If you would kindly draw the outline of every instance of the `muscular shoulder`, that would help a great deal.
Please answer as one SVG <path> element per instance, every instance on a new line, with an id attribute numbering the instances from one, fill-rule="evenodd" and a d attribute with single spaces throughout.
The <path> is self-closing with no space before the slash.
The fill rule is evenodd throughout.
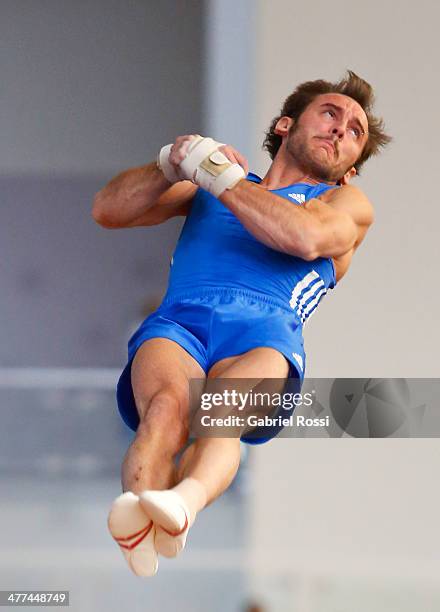
<path id="1" fill-rule="evenodd" d="M 363 225 L 368 226 L 372 224 L 374 220 L 374 209 L 368 197 L 356 186 L 349 184 L 329 190 L 318 198 L 339 212 L 349 214 L 357 225 Z"/>

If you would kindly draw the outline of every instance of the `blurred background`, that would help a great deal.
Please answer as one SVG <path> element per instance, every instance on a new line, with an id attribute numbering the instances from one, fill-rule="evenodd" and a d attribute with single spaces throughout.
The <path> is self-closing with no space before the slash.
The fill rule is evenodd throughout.
<path id="1" fill-rule="evenodd" d="M 0 589 L 70 589 L 72 610 L 131 610 L 324 612 L 440 610 L 440 547 L 438 478 L 440 451 L 438 440 L 279 439 L 258 449 L 243 449 L 243 465 L 230 491 L 200 515 L 183 556 L 171 562 L 163 560 L 156 578 L 144 581 L 131 575 L 105 528 L 109 504 L 119 492 L 119 463 L 132 436 L 116 413 L 114 386 L 126 359 L 126 341 L 137 325 L 159 302 L 165 290 L 169 262 L 182 222 L 176 219 L 152 228 L 105 230 L 93 223 L 90 213 L 93 195 L 119 171 L 154 159 L 160 147 L 182 133 L 202 133 L 232 144 L 248 157 L 252 170 L 264 175 L 270 160 L 261 149 L 264 133 L 287 95 L 302 81 L 319 78 L 338 80 L 349 67 L 375 87 L 378 111 L 395 141 L 381 157 L 369 161 L 357 182 L 375 205 L 376 221 L 341 285 L 324 301 L 305 335 L 309 377 L 438 377 L 440 291 L 437 284 L 439 215 L 436 194 L 439 129 L 437 118 L 438 5 L 431 1 L 351 3 L 233 0 L 76 0 L 0 0 L 0 265 L 1 269 L 0 332 Z"/>

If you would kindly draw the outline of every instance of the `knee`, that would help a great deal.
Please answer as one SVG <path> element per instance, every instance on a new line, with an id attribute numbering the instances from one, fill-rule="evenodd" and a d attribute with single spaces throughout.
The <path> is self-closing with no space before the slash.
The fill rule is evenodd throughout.
<path id="1" fill-rule="evenodd" d="M 147 431 L 150 436 L 156 434 L 161 435 L 166 434 L 165 440 L 171 446 L 181 447 L 185 442 L 188 436 L 188 424 L 187 407 L 188 401 L 183 393 L 170 389 L 163 389 L 153 396 L 143 411 L 138 430 L 140 434 Z"/>

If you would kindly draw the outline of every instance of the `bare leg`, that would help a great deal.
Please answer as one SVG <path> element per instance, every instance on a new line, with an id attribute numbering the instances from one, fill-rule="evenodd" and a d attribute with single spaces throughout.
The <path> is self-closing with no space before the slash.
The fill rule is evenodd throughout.
<path id="1" fill-rule="evenodd" d="M 174 456 L 183 446 L 187 437 L 188 389 L 188 379 L 199 377 L 205 378 L 205 374 L 197 362 L 177 344 L 167 339 L 155 338 L 144 343 L 134 359 L 132 369 L 132 384 L 140 422 L 135 439 L 128 450 L 122 468 L 122 480 L 124 493 L 113 502 L 108 519 L 109 530 L 120 547 L 129 566 L 137 576 L 153 576 L 158 568 L 158 558 L 155 546 L 156 527 L 151 516 L 140 506 L 138 493 L 149 488 L 163 489 L 174 485 L 175 479 Z"/>
<path id="2" fill-rule="evenodd" d="M 131 491 L 137 494 L 146 489 L 154 489 L 159 490 L 169 488 L 175 484 L 176 476 L 174 461 L 175 456 L 185 445 L 188 435 L 187 419 L 188 415 L 188 381 L 192 378 L 205 378 L 205 373 L 197 362 L 183 349 L 177 344 L 164 338 L 155 338 L 144 343 L 138 351 L 132 364 L 132 383 L 136 404 L 140 417 L 140 423 L 134 440 L 126 453 L 122 468 L 122 486 L 124 491 Z"/>
<path id="3" fill-rule="evenodd" d="M 235 476 L 239 467 L 240 453 L 239 439 L 229 438 L 198 438 L 184 453 L 179 463 L 178 470 L 178 485 L 173 489 L 181 494 L 187 503 L 193 523 L 196 513 L 216 499 L 228 488 Z M 271 348 L 261 347 L 250 351 L 240 356 L 223 360 L 214 365 L 209 373 L 208 378 L 287 378 L 289 366 L 283 355 Z M 200 488 L 196 483 L 200 484 L 206 496 L 200 495 Z"/>
<path id="4" fill-rule="evenodd" d="M 140 493 L 139 500 L 141 506 L 154 523 L 156 531 L 154 545 L 157 552 L 168 557 L 175 557 L 184 548 L 189 528 L 200 510 L 213 501 L 225 491 L 235 476 L 239 466 L 240 455 L 239 438 L 199 438 L 183 454 L 178 467 L 178 484 L 171 489 L 163 490 L 145 490 Z M 288 364 L 285 358 L 274 349 L 260 347 L 240 356 L 223 360 L 214 365 L 209 374 L 210 377 L 239 378 L 285 378 L 288 373 Z"/>

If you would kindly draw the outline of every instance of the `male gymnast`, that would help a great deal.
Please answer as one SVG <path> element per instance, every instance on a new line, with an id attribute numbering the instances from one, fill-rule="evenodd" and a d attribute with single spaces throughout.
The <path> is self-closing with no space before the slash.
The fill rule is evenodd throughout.
<path id="1" fill-rule="evenodd" d="M 237 472 L 240 456 L 239 438 L 199 437 L 184 450 L 176 466 L 175 458 L 188 442 L 189 380 L 196 378 L 304 378 L 305 362 L 302 329 L 324 295 L 342 278 L 373 220 L 372 204 L 358 188 L 348 183 L 366 160 L 390 141 L 381 120 L 372 114 L 373 90 L 368 83 L 349 70 L 345 78 L 335 84 L 322 80 L 302 83 L 285 101 L 280 114 L 273 120 L 263 143 L 273 162 L 263 179 L 249 172 L 246 159 L 232 147 L 197 135 L 184 135 L 161 149 L 158 162 L 127 170 L 117 176 L 94 197 L 93 218 L 108 229 L 158 225 L 175 216 L 187 217 L 172 259 L 168 290 L 160 307 L 144 321 L 129 342 L 129 360 L 118 384 L 118 405 L 123 420 L 137 433 L 122 463 L 122 494 L 113 502 L 108 521 L 110 532 L 120 546 L 133 573 L 151 577 L 158 569 L 158 553 L 171 558 L 181 551 L 197 514 L 226 490 Z"/>

